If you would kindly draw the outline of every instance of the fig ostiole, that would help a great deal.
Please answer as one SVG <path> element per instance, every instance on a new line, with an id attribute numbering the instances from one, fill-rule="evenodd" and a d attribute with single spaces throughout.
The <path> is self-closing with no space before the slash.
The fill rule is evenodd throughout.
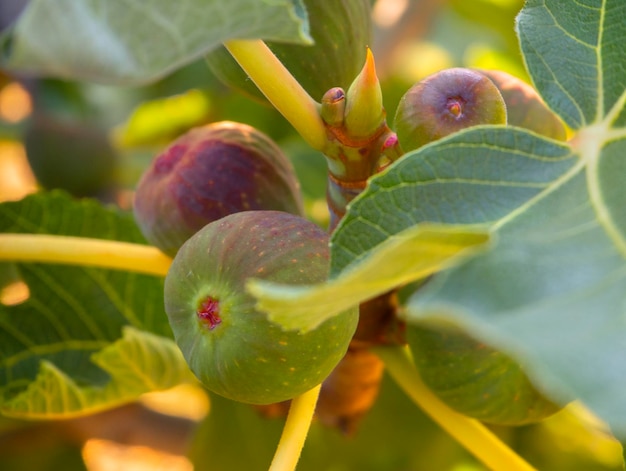
<path id="1" fill-rule="evenodd" d="M 255 278 L 289 284 L 307 284 L 321 282 L 328 276 L 329 266 L 328 234 L 315 224 L 299 216 L 279 211 L 248 211 L 232 214 L 208 224 L 186 241 L 175 256 L 165 281 L 165 307 L 175 338 L 191 369 L 205 387 L 212 392 L 236 401 L 254 404 L 270 404 L 290 399 L 310 389 L 323 381 L 346 353 L 358 321 L 358 306 L 326 321 L 316 329 L 305 333 L 284 330 L 256 308 L 256 301 L 245 289 L 246 281 Z"/>
<path id="2" fill-rule="evenodd" d="M 472 126 L 487 124 L 507 124 L 507 109 L 503 98 L 497 87 L 489 78 L 477 71 L 463 68 L 451 68 L 443 70 L 423 79 L 408 90 L 399 102 L 394 121 L 395 130 L 402 150 L 408 152 L 453 133 Z"/>
<path id="3" fill-rule="evenodd" d="M 150 243 L 172 256 L 185 241 L 206 224 L 232 213 L 250 210 L 278 210 L 303 215 L 303 205 L 299 182 L 289 159 L 269 137 L 252 127 L 241 123 L 223 121 L 192 129 L 177 139 L 155 158 L 138 183 L 135 196 L 134 209 L 135 218 L 143 234 Z"/>

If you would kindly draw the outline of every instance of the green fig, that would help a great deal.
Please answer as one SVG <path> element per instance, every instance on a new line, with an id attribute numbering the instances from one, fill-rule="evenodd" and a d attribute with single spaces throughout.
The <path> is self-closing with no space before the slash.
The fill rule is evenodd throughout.
<path id="1" fill-rule="evenodd" d="M 534 88 L 520 79 L 503 71 L 495 70 L 484 70 L 479 71 L 485 75 L 498 87 L 507 106 L 507 124 L 525 128 L 554 139 L 564 141 L 567 137 L 567 132 L 563 123 L 557 115 L 548 108 Z"/>
<path id="2" fill-rule="evenodd" d="M 250 210 L 278 210 L 303 215 L 303 206 L 299 183 L 291 162 L 278 146 L 267 136 L 254 128 L 244 124 L 224 121 L 192 129 L 169 145 L 161 154 L 157 156 L 139 181 L 136 191 L 134 205 L 135 218 L 146 239 L 166 253 L 173 256 L 181 245 L 191 236 L 206 224 L 232 213 Z"/>
<path id="3" fill-rule="evenodd" d="M 405 152 L 411 151 L 431 142 L 468 127 L 484 124 L 507 124 L 507 109 L 501 93 L 492 81 L 478 71 L 462 68 L 452 68 L 440 71 L 428 77 L 411 87 L 400 100 L 394 120 L 394 125 L 401 148 Z"/>
<path id="4" fill-rule="evenodd" d="M 510 357 L 472 338 L 457 328 L 451 327 L 436 328 L 429 326 L 411 324 L 407 326 L 407 339 L 422 379 L 437 396 L 452 408 L 465 415 L 489 423 L 503 425 L 521 425 L 539 421 L 558 411 L 559 407 L 550 401 L 535 388 L 521 366 L 513 361 Z"/>
<path id="5" fill-rule="evenodd" d="M 371 23 L 370 0 L 303 0 L 309 16 L 309 31 L 315 43 L 310 46 L 284 43 L 266 42 L 272 51 L 311 96 L 316 100 L 320 100 L 324 93 L 332 87 L 342 87 L 346 90 L 361 68 L 366 56 L 366 48 L 370 43 Z M 209 67 L 221 82 L 260 101 L 266 101 L 264 97 L 243 71 L 225 48 L 221 47 L 209 53 L 206 59 Z"/>
<path id="6" fill-rule="evenodd" d="M 25 149 L 28 161 L 39 184 L 46 189 L 62 189 L 77 197 L 102 196 L 115 187 L 115 174 L 117 163 L 117 155 L 105 131 L 94 124 L 75 118 L 65 118 L 53 113 L 36 111 L 27 125 L 24 140 Z"/>
<path id="7" fill-rule="evenodd" d="M 316 329 L 305 333 L 284 330 L 255 308 L 255 300 L 244 288 L 250 277 L 288 284 L 307 284 L 325 281 L 329 270 L 329 235 L 312 222 L 298 216 L 278 211 L 247 211 L 229 215 L 204 227 L 183 244 L 174 259 L 165 281 L 165 307 L 175 339 L 193 372 L 207 389 L 230 399 L 251 404 L 270 404 L 290 399 L 321 383 L 346 353 L 358 320 L 358 311 L 356 307 L 326 321 Z"/>

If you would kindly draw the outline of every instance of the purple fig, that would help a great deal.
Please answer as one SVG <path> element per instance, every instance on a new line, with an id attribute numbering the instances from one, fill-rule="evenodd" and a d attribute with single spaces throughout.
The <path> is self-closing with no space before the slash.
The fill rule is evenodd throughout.
<path id="1" fill-rule="evenodd" d="M 507 116 L 508 124 L 525 128 L 554 139 L 564 141 L 567 137 L 565 126 L 558 116 L 548 108 L 534 88 L 520 79 L 503 71 L 495 70 L 479 70 L 485 75 L 498 87 L 507 106 Z"/>
<path id="2" fill-rule="evenodd" d="M 251 210 L 278 210 L 303 215 L 303 206 L 298 179 L 291 163 L 282 151 L 269 137 L 252 127 L 244 124 L 231 122 L 220 122 L 192 129 L 177 139 L 155 159 L 142 177 L 137 187 L 134 206 L 135 218 L 146 239 L 166 253 L 173 256 L 181 245 L 204 225 L 236 212 Z"/>
<path id="3" fill-rule="evenodd" d="M 165 307 L 175 338 L 191 369 L 207 389 L 232 400 L 255 404 L 268 404 L 290 399 L 321 383 L 345 354 L 358 322 L 358 311 L 356 307 L 326 321 L 316 329 L 305 333 L 284 330 L 255 308 L 255 299 L 244 290 L 247 279 L 254 278 L 295 285 L 321 282 L 326 279 L 329 269 L 329 235 L 313 223 L 301 217 L 281 211 L 246 211 L 227 216 L 204 227 L 183 244 L 174 259 L 165 281 Z"/>
<path id="4" fill-rule="evenodd" d="M 451 68 L 436 73 L 415 84 L 400 100 L 395 117 L 395 128 L 401 148 L 405 152 L 416 149 L 428 143 L 468 127 L 483 124 L 507 124 L 507 112 L 505 103 L 501 94 L 493 82 L 484 75 L 474 70 L 459 68 Z"/>

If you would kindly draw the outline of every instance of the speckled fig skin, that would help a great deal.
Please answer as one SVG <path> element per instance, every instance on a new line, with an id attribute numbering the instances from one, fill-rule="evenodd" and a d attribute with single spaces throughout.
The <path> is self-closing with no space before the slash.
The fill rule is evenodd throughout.
<path id="1" fill-rule="evenodd" d="M 255 404 L 267 404 L 287 400 L 310 389 L 323 381 L 345 354 L 358 322 L 358 308 L 347 311 L 325 322 L 315 330 L 302 334 L 295 331 L 285 331 L 279 326 L 270 322 L 265 314 L 256 310 L 254 298 L 245 291 L 245 283 L 250 277 L 290 284 L 309 284 L 326 280 L 329 268 L 328 234 L 313 223 L 299 216 L 277 211 L 248 211 L 232 214 L 207 225 L 185 242 L 175 257 L 165 280 L 165 307 L 175 338 L 191 369 L 207 389 L 232 400 Z M 212 318 L 205 318 L 207 300 L 211 301 Z"/>
<path id="2" fill-rule="evenodd" d="M 468 127 L 486 124 L 507 124 L 507 112 L 505 103 L 501 94 L 493 82 L 478 71 L 462 68 L 449 68 L 436 73 L 419 82 L 409 89 L 399 102 L 394 121 L 394 125 L 401 148 L 405 152 L 411 151 L 431 142 Z"/>
<path id="3" fill-rule="evenodd" d="M 548 108 L 534 88 L 520 79 L 506 72 L 497 70 L 485 70 L 479 69 L 480 73 L 485 75 L 498 87 L 507 106 L 507 119 L 509 125 L 522 127 L 557 140 L 565 141 L 567 137 L 567 132 L 563 123 L 557 115 Z"/>
<path id="4" fill-rule="evenodd" d="M 299 183 L 291 162 L 271 139 L 251 126 L 239 123 L 223 121 L 192 129 L 177 139 L 156 157 L 139 182 L 136 191 L 134 206 L 135 218 L 146 239 L 172 257 L 181 245 L 198 230 L 208 223 L 235 212 L 251 210 L 278 210 L 303 215 L 303 207 Z"/>

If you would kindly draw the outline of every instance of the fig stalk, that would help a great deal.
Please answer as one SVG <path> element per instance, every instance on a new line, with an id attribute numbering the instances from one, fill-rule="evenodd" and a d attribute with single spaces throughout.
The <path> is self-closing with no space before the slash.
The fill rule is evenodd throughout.
<path id="1" fill-rule="evenodd" d="M 270 466 L 269 471 L 293 471 L 296 467 L 312 421 L 321 386 L 319 385 L 293 399 L 289 411 L 285 425 L 277 448 L 274 457 Z"/>

